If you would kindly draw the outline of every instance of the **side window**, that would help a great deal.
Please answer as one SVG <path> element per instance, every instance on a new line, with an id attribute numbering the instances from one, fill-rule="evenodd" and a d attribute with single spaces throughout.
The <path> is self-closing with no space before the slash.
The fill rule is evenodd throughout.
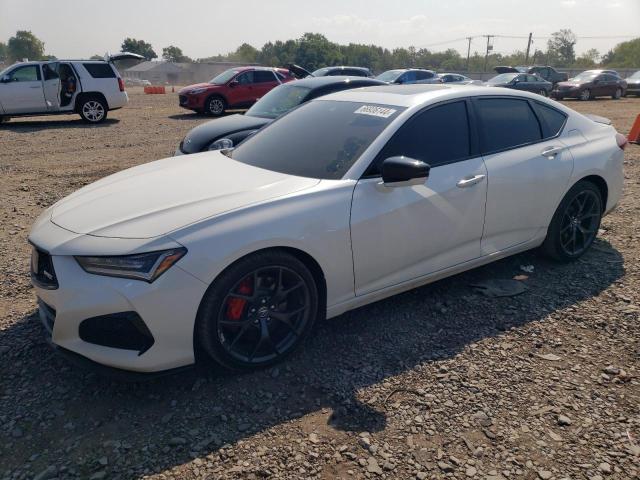
<path id="1" fill-rule="evenodd" d="M 54 64 L 43 64 L 42 68 L 44 80 L 46 81 L 49 80 L 57 79 L 60 77 L 59 76 L 55 68 Z"/>
<path id="2" fill-rule="evenodd" d="M 513 148 L 538 141 L 542 139 L 540 125 L 527 100 L 499 98 L 477 100 L 478 121 L 483 139 L 483 153 L 490 153 Z"/>
<path id="3" fill-rule="evenodd" d="M 565 114 L 549 106 L 536 102 L 535 107 L 538 114 L 542 119 L 543 135 L 544 139 L 553 137 L 559 134 L 564 126 L 567 118 Z"/>
<path id="4" fill-rule="evenodd" d="M 272 71 L 264 71 L 258 70 L 253 72 L 254 82 L 255 83 L 262 83 L 275 82 L 276 80 Z"/>
<path id="5" fill-rule="evenodd" d="M 527 75 L 527 82 L 538 82 L 540 81 L 539 78 L 534 75 Z"/>
<path id="6" fill-rule="evenodd" d="M 39 66 L 35 65 L 26 65 L 28 66 L 19 67 L 14 70 L 8 74 L 10 81 L 15 82 L 23 82 L 40 81 L 41 79 L 40 71 Z"/>
<path id="7" fill-rule="evenodd" d="M 468 158 L 470 154 L 470 134 L 466 102 L 460 101 L 434 107 L 418 114 L 406 122 L 384 147 L 374 162 L 367 175 L 379 175 L 381 162 L 388 157 L 397 156 L 405 156 L 426 162 L 432 167 L 449 163 Z"/>
<path id="8" fill-rule="evenodd" d="M 355 69 L 345 69 L 343 73 L 343 75 L 354 76 L 365 77 L 366 75 L 366 73 L 364 71 Z"/>
<path id="9" fill-rule="evenodd" d="M 250 72 L 245 72 L 236 77 L 236 82 L 237 80 L 239 84 L 244 85 L 250 84 L 253 83 L 254 72 L 252 71 L 248 71 Z"/>
<path id="10" fill-rule="evenodd" d="M 83 66 L 89 73 L 93 78 L 116 78 L 116 75 L 112 68 L 109 64 L 105 63 L 84 63 Z"/>
<path id="11" fill-rule="evenodd" d="M 419 71 L 416 72 L 416 79 L 419 80 L 424 80 L 429 79 L 433 77 L 433 74 L 429 72 Z"/>
<path id="12" fill-rule="evenodd" d="M 404 73 L 401 78 L 402 79 L 402 83 L 406 83 L 415 82 L 416 80 L 416 72 L 414 71 L 410 71 Z"/>

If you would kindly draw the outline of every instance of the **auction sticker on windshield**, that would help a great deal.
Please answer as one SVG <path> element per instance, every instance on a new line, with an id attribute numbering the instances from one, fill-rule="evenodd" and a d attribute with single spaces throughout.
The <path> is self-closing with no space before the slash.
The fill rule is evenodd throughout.
<path id="1" fill-rule="evenodd" d="M 363 105 L 357 109 L 354 113 L 358 114 L 369 115 L 378 117 L 387 118 L 394 114 L 397 110 L 389 108 L 382 107 L 370 105 Z"/>

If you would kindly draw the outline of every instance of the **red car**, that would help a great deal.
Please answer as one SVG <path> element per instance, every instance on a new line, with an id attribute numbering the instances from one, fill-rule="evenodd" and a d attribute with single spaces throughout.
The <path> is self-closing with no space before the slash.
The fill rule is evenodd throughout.
<path id="1" fill-rule="evenodd" d="M 188 86 L 179 91 L 179 103 L 181 107 L 198 112 L 220 117 L 228 109 L 239 109 L 248 108 L 273 88 L 296 78 L 288 69 L 261 67 L 240 67 L 224 71 L 207 83 L 201 83 Z"/>

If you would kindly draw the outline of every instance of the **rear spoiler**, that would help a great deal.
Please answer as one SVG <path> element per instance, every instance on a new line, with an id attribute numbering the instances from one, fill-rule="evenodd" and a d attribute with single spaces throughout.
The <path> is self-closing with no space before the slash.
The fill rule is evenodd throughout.
<path id="1" fill-rule="evenodd" d="M 582 114 L 591 120 L 597 123 L 608 125 L 612 124 L 611 120 L 607 119 L 607 118 L 592 114 Z"/>

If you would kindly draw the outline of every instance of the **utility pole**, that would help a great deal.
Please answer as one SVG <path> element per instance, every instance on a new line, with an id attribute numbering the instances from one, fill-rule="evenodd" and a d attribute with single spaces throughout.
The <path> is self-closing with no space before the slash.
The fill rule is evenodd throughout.
<path id="1" fill-rule="evenodd" d="M 470 51 L 471 46 L 471 42 L 473 37 L 467 37 L 468 43 L 467 59 L 466 64 L 466 71 L 469 72 Z"/>
<path id="2" fill-rule="evenodd" d="M 493 49 L 493 47 L 490 43 L 491 38 L 495 37 L 493 36 L 495 35 L 485 35 L 483 36 L 487 38 L 487 43 L 485 57 L 484 67 L 483 71 L 486 72 L 487 70 L 487 66 L 489 51 Z"/>
<path id="3" fill-rule="evenodd" d="M 530 49 L 532 42 L 532 33 L 533 32 L 529 33 L 527 49 L 526 50 L 525 65 L 528 65 L 528 61 L 530 53 Z"/>

